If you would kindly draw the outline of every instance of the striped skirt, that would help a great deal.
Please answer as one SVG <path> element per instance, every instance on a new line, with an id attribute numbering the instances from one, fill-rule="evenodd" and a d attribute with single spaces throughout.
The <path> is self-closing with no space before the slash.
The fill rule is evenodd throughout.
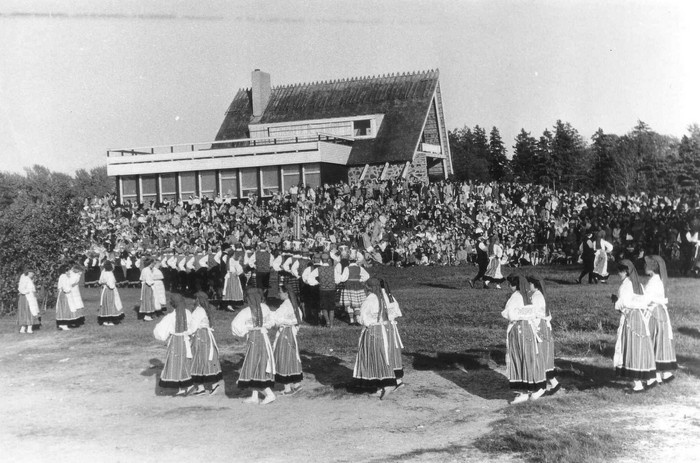
<path id="1" fill-rule="evenodd" d="M 238 388 L 251 388 L 262 389 L 274 386 L 275 370 L 275 363 L 272 350 L 267 333 L 255 328 L 249 332 L 247 336 L 247 342 L 245 356 L 243 364 L 241 368 L 237 382 Z"/>
<path id="2" fill-rule="evenodd" d="M 643 318 L 642 311 L 638 310 L 630 310 L 627 314 L 623 316 L 623 323 L 618 333 L 618 338 L 615 351 L 620 353 L 620 365 L 616 365 L 616 372 L 618 376 L 635 380 L 644 380 L 654 378 L 656 370 L 654 348 L 647 323 Z"/>
<path id="3" fill-rule="evenodd" d="M 538 343 L 536 333 L 528 321 L 515 321 L 510 324 L 507 334 L 507 344 L 506 367 L 510 388 L 517 389 L 535 391 L 546 387 L 545 359 L 538 347 L 544 343 Z"/>
<path id="4" fill-rule="evenodd" d="M 654 348 L 656 368 L 659 371 L 666 371 L 675 370 L 677 366 L 674 343 L 670 324 L 667 309 L 662 305 L 657 304 L 654 308 L 652 315 L 649 321 L 650 334 Z"/>
<path id="5" fill-rule="evenodd" d="M 200 328 L 191 336 L 190 343 L 191 341 L 192 357 L 191 374 L 195 383 L 208 383 L 220 381 L 222 378 L 222 371 L 219 359 L 219 350 L 212 331 L 207 328 Z"/>
<path id="6" fill-rule="evenodd" d="M 389 336 L 387 332 L 387 326 L 383 324 L 377 324 L 368 326 L 363 328 L 359 339 L 358 352 L 356 359 L 353 376 L 357 380 L 358 386 L 366 388 L 376 388 L 396 385 L 396 377 L 390 361 L 389 352 Z"/>
<path id="7" fill-rule="evenodd" d="M 404 375 L 402 359 L 402 352 L 404 347 L 397 327 L 397 323 L 392 321 L 387 327 L 388 340 L 389 344 L 389 361 L 392 369 L 393 369 L 395 377 L 398 379 L 402 378 Z"/>
<path id="8" fill-rule="evenodd" d="M 278 331 L 273 347 L 276 370 L 275 381 L 283 384 L 298 383 L 303 379 L 302 366 L 299 355 L 298 345 L 296 336 L 294 332 L 294 327 L 289 325 L 283 325 Z"/>
<path id="9" fill-rule="evenodd" d="M 554 377 L 554 372 L 555 368 L 554 361 L 554 343 L 552 331 L 550 324 L 547 320 L 541 318 L 538 328 L 538 334 L 541 340 L 538 345 L 539 354 L 543 356 L 544 360 L 545 370 L 547 379 L 550 379 Z"/>
<path id="10" fill-rule="evenodd" d="M 27 298 L 25 294 L 20 294 L 18 304 L 18 317 L 17 324 L 20 326 L 35 326 L 41 324 L 41 320 L 40 316 L 33 316 L 31 312 Z"/>
<path id="11" fill-rule="evenodd" d="M 110 289 L 105 286 L 103 286 L 99 311 L 98 314 L 98 322 L 113 322 L 122 319 L 124 315 L 121 302 L 118 291 L 115 289 Z"/>
<path id="12" fill-rule="evenodd" d="M 81 326 L 84 322 L 84 309 L 78 309 L 74 312 L 71 311 L 68 303 L 67 294 L 61 291 L 60 292 L 57 300 L 56 309 L 56 323 L 59 327 L 60 325 L 73 326 Z"/>
<path id="13" fill-rule="evenodd" d="M 142 285 L 139 312 L 139 314 L 151 314 L 156 312 L 155 299 L 153 288 L 147 284 L 143 283 Z"/>
<path id="14" fill-rule="evenodd" d="M 347 308 L 358 309 L 362 306 L 366 298 L 366 294 L 362 283 L 354 281 L 347 281 L 341 294 L 341 304 Z"/>
<path id="15" fill-rule="evenodd" d="M 171 335 L 168 341 L 166 357 L 160 379 L 160 386 L 165 388 L 172 387 L 184 387 L 192 384 L 191 367 L 192 359 L 187 357 L 187 348 L 186 343 L 189 342 L 184 335 Z"/>
<path id="16" fill-rule="evenodd" d="M 235 273 L 230 272 L 226 274 L 224 288 L 224 292 L 223 299 L 229 301 L 243 301 L 243 291 L 240 279 Z"/>

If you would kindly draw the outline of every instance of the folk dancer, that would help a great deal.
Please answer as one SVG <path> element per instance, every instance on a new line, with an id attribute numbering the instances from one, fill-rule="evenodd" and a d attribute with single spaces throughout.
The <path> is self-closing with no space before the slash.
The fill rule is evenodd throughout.
<path id="1" fill-rule="evenodd" d="M 32 334 L 34 326 L 41 326 L 41 318 L 39 315 L 39 308 L 36 296 L 36 288 L 33 280 L 35 275 L 33 271 L 26 267 L 25 270 L 20 277 L 18 287 L 19 298 L 18 303 L 18 308 L 17 312 L 18 316 L 17 322 L 20 327 L 20 333 L 25 333 Z"/>
<path id="2" fill-rule="evenodd" d="M 379 280 L 370 277 L 364 284 L 367 295 L 361 306 L 359 321 L 363 325 L 358 344 L 358 351 L 353 372 L 353 377 L 360 388 L 373 390 L 377 392 L 380 399 L 397 387 L 397 382 L 390 358 L 387 308 Z"/>
<path id="3" fill-rule="evenodd" d="M 153 284 L 152 288 L 153 290 L 154 304 L 155 312 L 160 313 L 163 311 L 167 304 L 166 294 L 164 282 L 164 275 L 161 269 L 161 264 L 160 260 L 154 260 L 151 269 Z"/>
<path id="4" fill-rule="evenodd" d="M 140 280 L 142 285 L 141 290 L 140 304 L 138 314 L 146 322 L 153 320 L 152 316 L 156 311 L 155 297 L 153 288 L 154 284 L 153 274 L 154 260 L 149 257 L 142 258 L 143 268 L 141 269 Z"/>
<path id="5" fill-rule="evenodd" d="M 484 279 L 487 269 L 489 265 L 488 247 L 484 239 L 480 239 L 476 247 L 478 271 L 477 275 L 468 281 L 471 288 L 473 288 L 476 281 L 483 280 L 485 288 L 487 285 Z M 477 229 L 477 233 L 481 233 L 481 229 Z"/>
<path id="6" fill-rule="evenodd" d="M 329 328 L 333 327 L 336 303 L 336 287 L 340 280 L 341 276 L 331 264 L 332 262 L 330 255 L 324 252 L 321 256 L 321 263 L 311 273 L 310 278 L 315 278 L 318 282 L 318 298 L 320 313 L 320 318 L 325 321 L 325 326 Z"/>
<path id="7" fill-rule="evenodd" d="M 539 323 L 529 295 L 529 284 L 524 276 L 510 275 L 508 279 L 512 294 L 506 303 L 501 315 L 509 321 L 506 339 L 507 354 L 506 359 L 506 369 L 510 387 L 518 391 L 510 404 L 514 404 L 530 400 L 536 400 L 545 394 L 547 385 L 544 358 L 539 354 L 537 328 Z"/>
<path id="8" fill-rule="evenodd" d="M 579 256 L 580 254 L 579 262 L 583 264 L 583 269 L 578 278 L 576 283 L 581 284 L 583 277 L 588 273 L 588 283 L 592 284 L 596 281 L 594 273 L 595 267 L 595 259 L 596 255 L 595 248 L 595 244 L 593 240 L 593 233 L 590 232 L 586 234 L 585 240 L 581 244 L 579 248 Z"/>
<path id="9" fill-rule="evenodd" d="M 249 288 L 246 292 L 246 301 L 248 305 L 237 314 L 231 324 L 232 332 L 235 336 L 246 337 L 246 349 L 244 361 L 240 371 L 237 384 L 240 389 L 251 388 L 253 394 L 244 402 L 256 404 L 268 404 L 274 401 L 276 397 L 272 390 L 276 373 L 274 356 L 267 331 L 275 325 L 269 308 L 263 301 L 262 291 L 258 288 Z M 264 397 L 263 401 L 259 401 L 259 392 L 263 393 Z"/>
<path id="10" fill-rule="evenodd" d="M 677 366 L 672 328 L 667 307 L 668 302 L 665 292 L 665 287 L 668 280 L 665 261 L 659 255 L 645 256 L 645 269 L 650 278 L 644 288 L 644 294 L 647 299 L 652 310 L 649 326 L 652 343 L 654 347 L 656 370 L 656 380 L 658 384 L 672 381 L 675 377 L 672 372 Z"/>
<path id="11" fill-rule="evenodd" d="M 501 259 L 503 255 L 503 249 L 501 245 L 497 234 L 495 234 L 490 238 L 488 247 L 489 263 L 484 278 L 484 288 L 488 288 L 490 282 L 496 283 L 496 289 L 501 289 L 500 283 L 505 281 L 501 271 Z"/>
<path id="12" fill-rule="evenodd" d="M 598 231 L 596 240 L 594 246 L 595 252 L 593 273 L 595 282 L 601 282 L 606 283 L 609 276 L 607 268 L 608 260 L 608 253 L 613 252 L 613 245 L 604 239 L 605 235 L 605 231 L 603 230 Z"/>
<path id="13" fill-rule="evenodd" d="M 301 275 L 302 284 L 304 285 L 304 294 L 305 298 L 304 303 L 305 310 L 310 322 L 315 323 L 320 323 L 320 308 L 319 301 L 320 293 L 317 269 L 321 266 L 321 259 L 319 255 L 315 254 L 312 260 L 308 262 L 306 267 L 303 271 Z"/>
<path id="14" fill-rule="evenodd" d="M 232 311 L 234 310 L 231 303 L 235 303 L 242 302 L 244 298 L 243 290 L 240 277 L 244 273 L 243 268 L 235 252 L 231 248 L 227 252 L 226 264 L 227 270 L 224 280 L 223 299 L 225 304 L 227 302 L 227 310 Z"/>
<path id="15" fill-rule="evenodd" d="M 529 294 L 535 313 L 539 320 L 537 328 L 537 334 L 541 341 L 538 345 L 539 354 L 544 358 L 545 373 L 547 380 L 547 395 L 553 395 L 560 389 L 561 385 L 555 377 L 554 350 L 554 342 L 551 323 L 552 316 L 549 307 L 546 303 L 543 279 L 533 276 L 528 276 L 527 280 L 529 284 Z"/>
<path id="16" fill-rule="evenodd" d="M 174 310 L 166 315 L 155 327 L 153 333 L 157 340 L 167 343 L 166 357 L 159 381 L 159 386 L 163 388 L 178 388 L 177 396 L 185 396 L 194 390 L 191 369 L 193 356 L 188 331 L 192 321 L 192 314 L 186 309 L 184 298 L 178 294 L 172 294 L 170 300 Z"/>
<path id="17" fill-rule="evenodd" d="M 260 248 L 251 255 L 248 261 L 248 265 L 255 270 L 255 277 L 256 287 L 262 289 L 266 295 L 269 288 L 270 277 L 270 273 L 274 259 L 271 253 L 269 252 L 267 244 L 264 242 L 260 242 L 258 246 Z"/>
<path id="18" fill-rule="evenodd" d="M 105 261 L 98 281 L 102 288 L 100 299 L 100 305 L 98 315 L 98 324 L 105 326 L 113 326 L 121 321 L 124 317 L 122 302 L 116 284 L 116 279 L 113 272 L 114 268 L 111 261 Z"/>
<path id="19" fill-rule="evenodd" d="M 294 394 L 302 389 L 301 382 L 303 378 L 302 366 L 300 358 L 297 336 L 302 316 L 296 294 L 283 286 L 280 290 L 280 297 L 283 301 L 279 308 L 274 312 L 273 320 L 278 329 L 273 347 L 276 371 L 275 381 L 284 385 L 283 395 Z"/>
<path id="20" fill-rule="evenodd" d="M 647 381 L 647 386 L 652 387 L 656 385 L 656 371 L 654 349 L 649 328 L 649 320 L 652 312 L 647 308 L 648 302 L 643 296 L 643 289 L 633 263 L 625 258 L 618 266 L 618 272 L 622 282 L 617 295 L 611 296 L 615 309 L 621 313 L 620 324 L 618 329 L 613 362 L 618 376 L 633 380 L 633 393 L 645 391 L 642 381 Z"/>
<path id="21" fill-rule="evenodd" d="M 83 301 L 80 290 L 80 281 L 83 270 L 81 266 L 74 264 L 70 271 L 70 279 L 71 290 L 68 296 L 72 301 L 73 307 L 76 309 L 75 314 L 78 318 L 73 324 L 73 328 L 84 324 L 85 316 L 85 310 Z"/>
<path id="22" fill-rule="evenodd" d="M 219 382 L 223 379 L 219 356 L 219 349 L 213 331 L 213 320 L 211 308 L 207 294 L 202 291 L 195 293 L 195 307 L 192 313 L 191 321 L 188 325 L 188 335 L 190 335 L 192 355 L 191 374 L 193 381 L 197 386 L 192 395 L 201 395 L 208 391 L 211 396 L 219 389 Z"/>
<path id="23" fill-rule="evenodd" d="M 72 291 L 73 287 L 71 282 L 72 272 L 70 266 L 61 266 L 59 270 L 61 271 L 57 286 L 58 292 L 56 307 L 56 324 L 58 329 L 67 330 L 84 324 L 84 315 L 80 312 L 72 295 Z"/>
<path id="24" fill-rule="evenodd" d="M 340 281 L 344 283 L 344 287 L 341 296 L 341 303 L 346 309 L 350 324 L 361 324 L 361 309 L 366 297 L 365 286 L 364 284 L 370 277 L 366 270 L 357 264 L 357 256 L 356 251 L 352 250 L 349 256 L 349 263 L 341 275 Z"/>
<path id="25" fill-rule="evenodd" d="M 398 329 L 396 319 L 402 315 L 399 305 L 391 292 L 388 282 L 380 278 L 380 285 L 382 289 L 382 293 L 387 309 L 387 316 L 390 324 L 387 328 L 389 347 L 389 358 L 396 380 L 397 384 L 395 389 L 398 389 L 404 385 L 402 380 L 404 373 L 402 358 L 402 352 L 404 348 Z"/>

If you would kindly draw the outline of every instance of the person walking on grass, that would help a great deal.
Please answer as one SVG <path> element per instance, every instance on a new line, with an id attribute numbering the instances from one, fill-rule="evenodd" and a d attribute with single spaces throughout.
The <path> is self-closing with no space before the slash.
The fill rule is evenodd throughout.
<path id="1" fill-rule="evenodd" d="M 553 395 L 560 389 L 561 385 L 555 377 L 554 350 L 554 343 L 551 324 L 552 317 L 549 307 L 546 303 L 543 279 L 535 276 L 528 276 L 527 279 L 530 286 L 530 291 L 529 295 L 539 321 L 537 326 L 538 344 L 538 354 L 544 358 L 545 373 L 547 380 L 547 395 Z"/>
<path id="2" fill-rule="evenodd" d="M 33 327 L 41 325 L 41 319 L 39 315 L 39 308 L 36 296 L 36 288 L 33 280 L 35 274 L 30 268 L 26 268 L 20 277 L 18 287 L 19 298 L 18 303 L 18 311 L 17 309 L 18 318 L 17 322 L 20 327 L 19 333 L 33 334 Z"/>
<path id="3" fill-rule="evenodd" d="M 367 296 L 360 309 L 359 321 L 363 326 L 360 336 L 357 356 L 353 372 L 357 388 L 375 391 L 381 400 L 390 392 L 398 387 L 390 353 L 388 327 L 389 323 L 387 305 L 378 279 L 371 278 L 364 283 Z"/>
<path id="4" fill-rule="evenodd" d="M 476 247 L 476 262 L 478 266 L 478 272 L 476 276 L 468 281 L 471 288 L 475 288 L 474 287 L 475 282 L 480 280 L 484 281 L 484 287 L 486 287 L 486 282 L 484 279 L 489 264 L 488 247 L 484 239 L 480 238 Z M 481 229 L 477 229 L 477 233 L 481 234 L 482 233 Z"/>
<path id="5" fill-rule="evenodd" d="M 174 293 L 170 298 L 170 302 L 174 310 L 163 317 L 153 330 L 154 337 L 158 340 L 167 343 L 166 359 L 160 376 L 159 385 L 163 388 L 178 388 L 177 396 L 185 396 L 194 390 L 191 369 L 193 356 L 188 331 L 192 323 L 192 314 L 186 309 L 184 297 Z"/>
<path id="6" fill-rule="evenodd" d="M 269 308 L 263 301 L 263 291 L 259 288 L 249 288 L 246 292 L 245 298 L 248 305 L 237 314 L 231 324 L 232 332 L 235 336 L 246 337 L 246 346 L 245 357 L 239 375 L 237 386 L 242 389 L 248 388 L 252 389 L 251 397 L 245 400 L 246 403 L 261 404 L 268 404 L 274 401 L 276 397 L 272 390 L 276 372 L 273 351 L 268 335 L 268 330 L 275 325 Z M 264 399 L 260 402 L 259 393 L 264 394 Z"/>
<path id="7" fill-rule="evenodd" d="M 297 336 L 302 317 L 296 294 L 283 286 L 279 289 L 279 295 L 283 302 L 275 312 L 273 319 L 278 329 L 273 347 L 276 371 L 275 381 L 284 385 L 283 395 L 295 394 L 302 389 L 301 382 L 303 378 L 302 366 L 300 358 Z"/>
<path id="8" fill-rule="evenodd" d="M 84 322 L 84 315 L 82 310 L 77 306 L 79 305 L 73 295 L 74 284 L 73 284 L 75 271 L 74 273 L 69 265 L 63 265 L 59 268 L 60 274 L 57 286 L 58 292 L 56 307 L 56 324 L 58 329 L 63 330 L 69 330 L 81 326 Z"/>
<path id="9" fill-rule="evenodd" d="M 139 310 L 138 314 L 146 322 L 153 320 L 152 316 L 156 311 L 156 304 L 154 291 L 153 287 L 155 283 L 152 270 L 154 265 L 153 259 L 149 257 L 143 257 L 141 260 L 143 266 L 140 275 L 140 280 L 142 284 Z"/>
<path id="10" fill-rule="evenodd" d="M 644 288 L 644 294 L 648 301 L 652 312 L 649 322 L 649 327 L 655 356 L 656 372 L 656 383 L 671 382 L 675 377 L 673 373 L 677 366 L 672 328 L 667 307 L 668 301 L 666 297 L 665 289 L 668 279 L 665 261 L 659 255 L 645 256 L 645 272 L 651 277 Z"/>
<path id="11" fill-rule="evenodd" d="M 387 309 L 387 317 L 389 321 L 387 328 L 389 351 L 389 357 L 392 370 L 393 369 L 397 384 L 395 390 L 404 386 L 403 380 L 404 372 L 402 358 L 402 352 L 404 348 L 398 329 L 396 319 L 402 316 L 398 301 L 394 297 L 391 292 L 388 282 L 380 278 L 380 285 L 382 289 L 382 293 Z"/>
<path id="12" fill-rule="evenodd" d="M 501 315 L 509 321 L 506 339 L 507 354 L 506 359 L 506 371 L 511 389 L 517 390 L 516 396 L 510 403 L 515 404 L 530 400 L 536 400 L 545 394 L 547 386 L 544 357 L 539 352 L 537 330 L 540 322 L 530 298 L 530 288 L 527 279 L 523 276 L 510 275 L 507 279 L 512 292 Z"/>
<path id="13" fill-rule="evenodd" d="M 606 283 L 609 277 L 608 268 L 608 254 L 613 251 L 613 245 L 604 239 L 605 237 L 605 230 L 599 230 L 596 235 L 596 240 L 594 244 L 595 253 L 594 256 L 594 268 L 593 272 L 594 280 L 597 284 L 599 282 Z"/>
<path id="14" fill-rule="evenodd" d="M 633 381 L 632 393 L 644 392 L 644 380 L 648 387 L 654 387 L 656 383 L 656 370 L 654 350 L 649 328 L 649 322 L 652 312 L 648 307 L 648 301 L 643 295 L 643 290 L 634 264 L 625 258 L 618 265 L 618 272 L 622 281 L 617 295 L 611 295 L 615 310 L 621 312 L 620 324 L 618 329 L 613 362 L 617 376 L 629 379 Z"/>
<path id="15" fill-rule="evenodd" d="M 102 287 L 100 299 L 100 305 L 98 315 L 98 324 L 105 326 L 113 326 L 121 321 L 124 317 L 122 302 L 116 284 L 116 279 L 113 272 L 114 268 L 110 260 L 104 263 L 103 269 L 99 277 L 99 283 Z"/>
<path id="16" fill-rule="evenodd" d="M 585 237 L 579 248 L 580 261 L 584 266 L 582 271 L 577 279 L 577 283 L 581 284 L 584 276 L 588 275 L 588 283 L 592 284 L 596 282 L 594 272 L 596 252 L 592 232 L 588 232 Z"/>
<path id="17" fill-rule="evenodd" d="M 191 374 L 193 381 L 197 386 L 192 395 L 202 395 L 208 391 L 210 395 L 215 393 L 219 387 L 219 382 L 223 379 L 219 356 L 219 350 L 213 332 L 213 319 L 208 297 L 202 290 L 195 294 L 195 305 L 189 326 L 188 333 L 191 341 L 192 359 Z"/>
<path id="18" fill-rule="evenodd" d="M 484 288 L 488 288 L 491 282 L 495 283 L 498 290 L 502 287 L 499 285 L 505 281 L 501 271 L 501 259 L 503 256 L 503 248 L 500 244 L 499 236 L 495 233 L 493 234 L 489 240 L 488 252 L 489 258 L 489 263 L 484 278 Z"/>

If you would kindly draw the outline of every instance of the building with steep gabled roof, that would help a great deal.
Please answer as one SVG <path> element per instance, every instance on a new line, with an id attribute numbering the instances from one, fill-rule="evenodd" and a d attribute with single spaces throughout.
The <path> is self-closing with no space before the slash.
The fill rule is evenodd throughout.
<path id="1" fill-rule="evenodd" d="M 256 70 L 252 74 L 252 87 L 239 90 L 234 97 L 213 142 L 108 151 L 108 174 L 117 178 L 120 199 L 141 201 L 206 196 L 227 195 L 233 198 L 246 198 L 252 193 L 264 198 L 298 183 L 313 186 L 341 181 L 354 182 L 366 179 L 398 179 L 421 182 L 445 178 L 452 173 L 452 164 L 443 112 L 438 70 L 348 79 L 271 87 L 269 74 Z"/>

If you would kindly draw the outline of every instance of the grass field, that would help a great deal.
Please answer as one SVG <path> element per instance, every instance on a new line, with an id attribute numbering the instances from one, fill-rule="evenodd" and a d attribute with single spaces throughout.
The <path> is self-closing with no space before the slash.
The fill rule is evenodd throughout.
<path id="1" fill-rule="evenodd" d="M 43 328 L 33 335 L 19 335 L 11 317 L 0 319 L 0 339 L 4 347 L 0 360 L 2 374 L 0 416 L 13 417 L 0 431 L 0 448 L 10 449 L 8 461 L 155 461 L 205 458 L 211 461 L 530 461 L 535 462 L 654 461 L 691 461 L 700 448 L 700 280 L 672 279 L 667 290 L 679 364 L 678 380 L 640 395 L 626 395 L 626 383 L 613 377 L 612 356 L 619 315 L 613 311 L 610 296 L 620 284 L 614 275 L 608 285 L 574 285 L 577 268 L 549 267 L 535 269 L 545 280 L 556 340 L 557 374 L 565 390 L 555 396 L 514 406 L 506 404 L 512 396 L 504 372 L 506 322 L 499 314 L 510 292 L 506 289 L 469 289 L 465 279 L 475 273 L 475 267 L 371 268 L 370 274 L 387 279 L 405 314 L 399 325 L 405 347 L 406 387 L 381 402 L 368 396 L 348 393 L 344 387 L 351 378 L 359 330 L 340 321 L 333 330 L 305 325 L 298 333 L 305 376 L 303 393 L 282 398 L 265 408 L 243 404 L 235 382 L 242 359 L 243 341 L 230 335 L 231 312 L 216 312 L 214 327 L 220 348 L 225 385 L 222 395 L 207 397 L 172 398 L 156 386 L 165 348 L 152 337 L 153 324 L 137 321 L 133 309 L 138 303 L 138 289 L 120 291 L 128 311 L 125 321 L 115 328 L 96 325 L 97 288 L 82 290 L 89 316 L 85 327 L 68 332 L 56 331 L 51 309 L 44 314 Z"/>

